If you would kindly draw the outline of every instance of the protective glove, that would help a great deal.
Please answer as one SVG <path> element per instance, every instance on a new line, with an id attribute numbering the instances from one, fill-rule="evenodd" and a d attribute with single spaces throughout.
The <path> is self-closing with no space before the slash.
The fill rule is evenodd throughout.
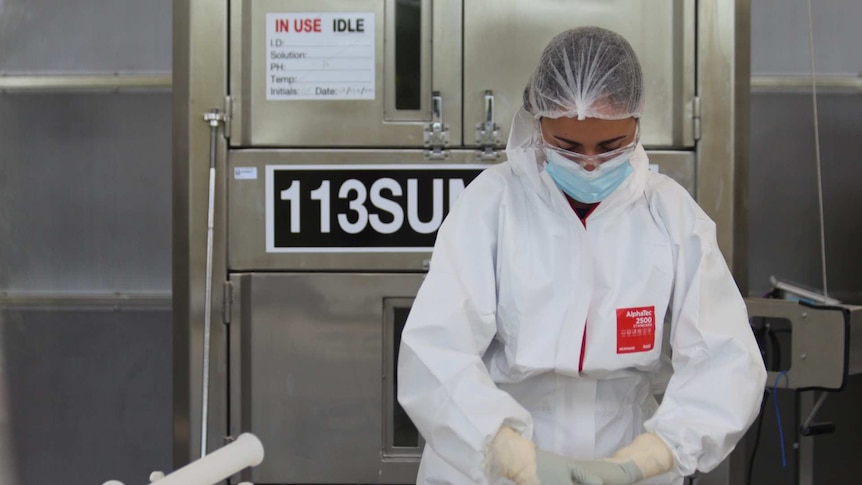
<path id="1" fill-rule="evenodd" d="M 571 460 L 570 465 L 584 473 L 597 477 L 601 485 L 631 485 L 642 480 L 666 473 L 673 468 L 674 460 L 671 452 L 667 445 L 657 436 L 651 433 L 644 433 L 636 438 L 631 444 L 615 453 L 611 458 L 599 460 Z"/>
<path id="2" fill-rule="evenodd" d="M 492 477 L 504 477 L 510 479 L 517 485 L 540 485 L 536 472 L 536 453 L 535 444 L 529 439 L 522 436 L 508 426 L 502 426 L 490 445 L 489 454 L 489 472 Z"/>
<path id="3" fill-rule="evenodd" d="M 632 485 L 644 478 L 636 464 L 630 460 L 619 463 L 606 459 L 597 460 L 567 460 L 570 475 L 573 479 L 571 483 L 594 485 Z M 545 484 L 544 478 L 540 483 Z"/>
<path id="4" fill-rule="evenodd" d="M 575 465 L 574 461 L 559 455 L 541 450 L 536 450 L 536 471 L 540 485 L 603 485 L 603 481 L 598 477 L 586 471 L 579 466 Z"/>
<path id="5" fill-rule="evenodd" d="M 498 432 L 491 444 L 489 453 L 490 463 L 490 468 L 489 472 L 492 477 L 505 477 L 520 485 L 603 485 L 601 480 L 584 472 L 570 464 L 570 460 L 562 456 L 536 449 L 535 444 L 530 440 L 522 436 L 509 427 L 503 426 Z"/>
<path id="6" fill-rule="evenodd" d="M 509 427 L 502 427 L 491 444 L 491 465 L 494 476 L 507 477 L 518 485 L 632 485 L 639 481 L 668 472 L 673 468 L 674 460 L 670 450 L 664 442 L 654 434 L 646 433 L 639 436 L 628 446 L 620 450 L 610 458 L 597 460 L 572 460 L 562 456 L 536 449 L 532 441 L 523 437 Z"/>

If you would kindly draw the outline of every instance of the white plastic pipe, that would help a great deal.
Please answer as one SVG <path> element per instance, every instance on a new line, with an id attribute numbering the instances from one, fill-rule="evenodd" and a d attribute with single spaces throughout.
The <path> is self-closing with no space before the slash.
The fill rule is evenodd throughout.
<path id="1" fill-rule="evenodd" d="M 261 442 L 255 435 L 248 433 L 243 433 L 235 441 L 180 469 L 155 482 L 158 485 L 212 485 L 220 481 L 224 480 L 250 466 L 258 466 L 264 459 L 264 449 Z"/>
<path id="2" fill-rule="evenodd" d="M 243 433 L 232 443 L 152 483 L 159 485 L 213 485 L 224 480 L 248 467 L 260 465 L 264 457 L 264 450 L 261 442 L 256 436 L 250 433 Z M 122 485 L 122 482 L 110 481 L 103 485 Z"/>

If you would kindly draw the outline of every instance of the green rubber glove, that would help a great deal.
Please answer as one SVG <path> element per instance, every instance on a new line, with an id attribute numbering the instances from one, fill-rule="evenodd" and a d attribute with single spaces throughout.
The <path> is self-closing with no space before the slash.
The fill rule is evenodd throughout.
<path id="1" fill-rule="evenodd" d="M 569 460 L 570 468 L 577 470 L 586 475 L 597 478 L 600 485 L 632 485 L 644 478 L 643 474 L 638 466 L 633 460 L 629 460 L 617 462 L 606 460 Z"/>
<path id="2" fill-rule="evenodd" d="M 671 451 L 667 444 L 655 434 L 645 433 L 637 437 L 631 444 L 615 453 L 611 458 L 585 460 L 569 459 L 562 456 L 536 449 L 536 472 L 541 485 L 633 485 L 642 480 L 660 475 L 673 469 L 674 459 Z"/>
<path id="3" fill-rule="evenodd" d="M 575 462 L 559 455 L 541 450 L 536 450 L 536 471 L 540 485 L 604 485 L 602 479 L 590 473 L 584 469 L 576 465 Z"/>

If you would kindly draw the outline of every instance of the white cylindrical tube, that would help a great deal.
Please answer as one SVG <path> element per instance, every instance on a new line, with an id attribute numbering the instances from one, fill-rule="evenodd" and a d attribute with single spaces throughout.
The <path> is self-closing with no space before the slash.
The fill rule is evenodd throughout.
<path id="1" fill-rule="evenodd" d="M 264 455 L 263 446 L 257 437 L 249 433 L 243 433 L 234 442 L 217 450 L 153 483 L 157 485 L 212 485 L 224 480 L 250 466 L 257 466 L 262 462 Z"/>

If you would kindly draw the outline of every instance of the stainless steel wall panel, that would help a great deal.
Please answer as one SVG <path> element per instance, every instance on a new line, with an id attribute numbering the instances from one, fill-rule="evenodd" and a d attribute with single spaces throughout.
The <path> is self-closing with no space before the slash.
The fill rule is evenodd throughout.
<path id="1" fill-rule="evenodd" d="M 0 404 L 9 420 L 17 478 L 3 483 L 29 485 L 60 483 L 72 485 L 90 485 L 116 479 L 128 483 L 145 483 L 152 470 L 171 471 L 171 317 L 169 309 L 114 311 L 111 307 L 85 309 L 41 307 L 0 308 L 0 358 L 5 386 Z"/>
<path id="2" fill-rule="evenodd" d="M 748 0 L 727 1 L 710 0 L 698 2 L 697 89 L 701 107 L 699 123 L 701 134 L 697 147 L 697 202 L 716 224 L 718 245 L 730 268 L 739 287 L 745 294 L 747 286 L 748 149 L 749 145 L 750 19 L 750 6 Z"/>
<path id="3" fill-rule="evenodd" d="M 114 94 L 108 95 L 65 94 L 61 95 L 0 95 L 0 144 L 5 152 L 0 159 L 0 290 L 15 292 L 170 292 L 170 248 L 170 116 L 171 96 L 167 94 Z"/>
<path id="4" fill-rule="evenodd" d="M 233 403 L 239 403 L 240 410 L 233 410 L 232 433 L 251 431 L 261 439 L 270 458 L 252 470 L 248 478 L 257 483 L 408 483 L 415 479 L 418 459 L 389 462 L 383 459 L 384 383 L 383 356 L 384 298 L 413 298 L 421 283 L 423 274 L 295 274 L 234 275 L 241 318 L 232 320 L 232 332 L 240 338 L 232 340 L 231 363 L 238 367 L 239 383 L 232 387 Z"/>
<path id="5" fill-rule="evenodd" d="M 171 0 L 77 0 L 73 2 L 65 0 L 5 0 L 0 9 L 0 74 L 37 74 L 113 72 L 169 72 L 171 68 Z"/>
<path id="6" fill-rule="evenodd" d="M 810 75 L 811 69 L 808 35 L 808 13 L 807 2 L 789 2 L 785 0 L 757 0 L 751 5 L 752 37 L 751 49 L 752 59 L 751 70 L 754 75 Z M 862 29 L 858 29 L 858 21 L 862 13 L 862 3 L 857 0 L 823 0 L 812 2 L 813 33 L 815 46 L 815 64 L 818 74 L 857 77 L 862 70 L 862 51 L 858 47 L 862 42 Z"/>
<path id="7" fill-rule="evenodd" d="M 694 2 L 690 0 L 618 0 L 598 2 L 589 0 L 563 2 L 546 0 L 510 2 L 503 9 L 493 0 L 464 1 L 464 136 L 466 145 L 476 145 L 475 124 L 482 120 L 484 91 L 493 90 L 496 104 L 496 121 L 500 128 L 500 143 L 505 144 L 513 115 L 522 104 L 523 91 L 544 47 L 553 36 L 566 29 L 586 25 L 595 25 L 611 29 L 625 36 L 636 52 L 643 68 L 646 87 L 646 107 L 641 127 L 641 137 L 645 145 L 657 147 L 688 147 L 694 144 L 691 134 L 691 100 L 694 95 Z"/>
<path id="8" fill-rule="evenodd" d="M 750 278 L 753 294 L 762 294 L 770 288 L 769 277 L 775 275 L 816 288 L 822 287 L 817 188 L 811 94 L 779 94 L 759 93 L 752 95 L 752 128 L 750 202 Z M 858 154 L 862 152 L 862 139 L 858 134 L 859 119 L 862 114 L 862 96 L 848 94 L 821 94 L 819 99 L 827 270 L 831 296 L 853 303 L 862 302 L 862 261 L 858 241 L 862 240 L 862 224 L 857 210 L 862 206 L 862 192 L 858 187 L 862 172 Z"/>

